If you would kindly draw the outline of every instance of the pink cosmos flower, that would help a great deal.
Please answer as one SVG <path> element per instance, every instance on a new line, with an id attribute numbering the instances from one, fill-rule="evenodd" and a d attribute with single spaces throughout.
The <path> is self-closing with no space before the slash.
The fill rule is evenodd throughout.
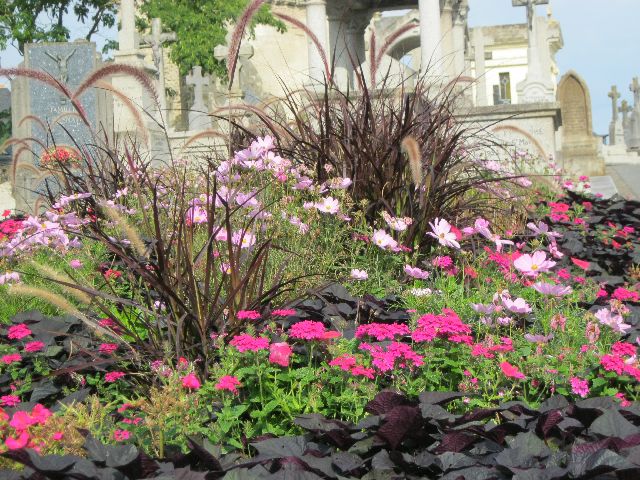
<path id="1" fill-rule="evenodd" d="M 382 213 L 383 218 L 387 224 L 392 230 L 401 232 L 406 231 L 409 226 L 413 223 L 413 219 L 409 217 L 399 218 L 393 217 L 384 210 Z"/>
<path id="2" fill-rule="evenodd" d="M 350 275 L 351 279 L 361 281 L 368 279 L 368 273 L 364 270 L 356 269 L 352 269 Z"/>
<path id="3" fill-rule="evenodd" d="M 105 375 L 105 382 L 110 383 L 112 383 L 125 376 L 124 372 L 117 371 L 115 372 L 110 372 Z"/>
<path id="4" fill-rule="evenodd" d="M 510 311 L 514 313 L 521 314 L 531 313 L 532 309 L 523 298 L 518 298 L 514 300 L 510 298 L 506 297 L 502 297 L 502 302 L 505 307 Z"/>
<path id="5" fill-rule="evenodd" d="M 25 346 L 24 350 L 27 352 L 33 353 L 41 351 L 44 347 L 45 345 L 43 342 L 39 341 L 33 341 L 25 344 Z"/>
<path id="6" fill-rule="evenodd" d="M 13 407 L 20 403 L 20 399 L 18 396 L 12 395 L 5 395 L 0 397 L 0 404 L 7 407 Z"/>
<path id="7" fill-rule="evenodd" d="M 433 231 L 427 234 L 437 239 L 439 243 L 443 246 L 453 248 L 460 249 L 460 245 L 457 241 L 457 238 L 455 234 L 452 230 L 452 226 L 444 219 L 440 219 L 436 218 L 433 223 L 429 223 Z"/>
<path id="8" fill-rule="evenodd" d="M 269 339 L 262 337 L 254 337 L 248 334 L 242 334 L 236 336 L 231 340 L 229 344 L 235 347 L 239 352 L 252 351 L 256 352 L 260 350 L 264 350 L 268 349 L 269 345 Z"/>
<path id="9" fill-rule="evenodd" d="M 14 363 L 21 362 L 22 358 L 19 354 L 15 353 L 11 354 L 8 354 L 1 357 L 0 358 L 0 362 L 1 362 L 7 365 Z"/>
<path id="10" fill-rule="evenodd" d="M 589 392 L 588 381 L 575 377 L 571 377 L 570 381 L 572 389 L 572 393 L 576 394 L 583 398 L 586 398 Z"/>
<path id="11" fill-rule="evenodd" d="M 546 283 L 542 282 L 535 282 L 532 286 L 535 290 L 544 295 L 561 296 L 571 294 L 573 290 L 570 286 L 559 285 Z"/>
<path id="12" fill-rule="evenodd" d="M 9 339 L 21 339 L 32 334 L 32 332 L 26 324 L 22 323 L 11 326 L 8 330 L 8 335 L 7 335 Z"/>
<path id="13" fill-rule="evenodd" d="M 208 219 L 207 211 L 198 205 L 193 205 L 187 210 L 185 223 L 189 226 L 207 223 Z"/>
<path id="14" fill-rule="evenodd" d="M 241 387 L 242 385 L 238 379 L 234 376 L 225 375 L 227 376 L 221 377 L 215 387 L 218 390 L 226 390 L 231 392 L 235 394 L 239 393 L 236 387 Z"/>
<path id="15" fill-rule="evenodd" d="M 129 431 L 125 430 L 115 430 L 114 433 L 114 439 L 119 442 L 124 441 L 129 439 L 131 435 Z"/>
<path id="16" fill-rule="evenodd" d="M 7 437 L 5 441 L 5 446 L 10 450 L 18 450 L 26 447 L 28 443 L 29 439 L 29 435 L 27 431 L 22 431 L 17 439 L 11 437 Z"/>
<path id="17" fill-rule="evenodd" d="M 18 282 L 20 281 L 20 277 L 19 273 L 15 272 L 7 272 L 4 274 L 0 275 L 0 285 L 8 284 L 12 282 Z"/>
<path id="18" fill-rule="evenodd" d="M 405 265 L 404 268 L 404 272 L 405 272 L 407 276 L 418 279 L 424 279 L 428 278 L 430 274 L 429 273 L 428 271 L 421 270 L 421 269 L 417 267 L 413 267 L 409 265 Z"/>
<path id="19" fill-rule="evenodd" d="M 321 212 L 330 214 L 334 214 L 338 213 L 340 205 L 338 200 L 330 196 L 329 197 L 323 198 L 321 202 L 314 203 L 314 207 Z"/>
<path id="20" fill-rule="evenodd" d="M 384 250 L 393 250 L 397 249 L 398 245 L 396 241 L 388 234 L 384 230 L 380 229 L 375 231 L 372 237 L 372 242 L 380 248 Z"/>
<path id="21" fill-rule="evenodd" d="M 109 343 L 101 343 L 99 347 L 99 352 L 102 353 L 110 355 L 114 353 L 117 350 L 118 346 L 117 344 Z"/>
<path id="22" fill-rule="evenodd" d="M 274 364 L 279 365 L 283 367 L 289 367 L 290 358 L 293 354 L 293 350 L 289 344 L 285 342 L 280 342 L 271 344 L 270 349 L 269 361 Z"/>
<path id="23" fill-rule="evenodd" d="M 609 326 L 613 331 L 623 334 L 629 329 L 631 328 L 631 325 L 625 323 L 623 318 L 620 314 L 613 315 L 611 311 L 605 308 L 599 310 L 594 314 L 601 324 Z"/>
<path id="24" fill-rule="evenodd" d="M 238 246 L 239 246 L 243 249 L 252 247 L 256 242 L 256 236 L 251 233 L 247 231 L 241 232 L 243 231 L 236 231 L 232 236 L 232 244 Z"/>
<path id="25" fill-rule="evenodd" d="M 483 218 L 479 218 L 475 220 L 474 227 L 475 232 L 476 232 L 487 238 L 491 239 L 493 235 L 492 234 L 489 228 L 490 222 Z"/>
<path id="26" fill-rule="evenodd" d="M 199 389 L 201 385 L 199 380 L 198 379 L 195 374 L 191 373 L 181 377 L 181 382 L 183 387 L 187 389 L 194 390 L 195 390 Z"/>
<path id="27" fill-rule="evenodd" d="M 504 375 L 510 378 L 521 379 L 525 379 L 526 377 L 518 368 L 505 361 L 505 362 L 500 363 L 500 367 Z"/>
<path id="28" fill-rule="evenodd" d="M 552 267 L 556 265 L 556 262 L 552 261 L 546 259 L 546 253 L 542 251 L 537 251 L 532 254 L 523 254 L 513 262 L 513 266 L 525 275 L 527 276 L 536 277 L 541 273 L 549 271 Z"/>
<path id="29" fill-rule="evenodd" d="M 537 235 L 540 236 L 544 235 L 552 239 L 562 237 L 561 233 L 550 231 L 549 226 L 545 223 L 540 221 L 537 225 L 533 222 L 527 223 L 527 227 L 531 230 Z"/>

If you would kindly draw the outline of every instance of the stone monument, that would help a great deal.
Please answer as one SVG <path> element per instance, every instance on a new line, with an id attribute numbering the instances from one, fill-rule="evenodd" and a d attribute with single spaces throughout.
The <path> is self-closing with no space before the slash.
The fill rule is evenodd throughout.
<path id="1" fill-rule="evenodd" d="M 14 162 L 15 166 L 13 190 L 17 211 L 33 212 L 37 210 L 42 195 L 48 188 L 55 189 L 57 181 L 49 170 L 41 168 L 40 160 L 46 148 L 61 147 L 78 152 L 78 146 L 97 145 L 96 133 L 101 131 L 110 133 L 111 110 L 109 99 L 104 92 L 94 89 L 87 90 L 79 99 L 91 127 L 86 126 L 69 99 L 53 87 L 37 80 L 17 77 L 13 80 L 12 113 L 13 137 L 20 139 L 33 139 L 19 148 L 14 148 Z M 49 43 L 29 44 L 25 46 L 24 67 L 45 72 L 68 87 L 73 92 L 100 64 L 95 44 L 83 40 L 70 43 Z"/>
<path id="2" fill-rule="evenodd" d="M 604 174 L 604 160 L 601 153 L 599 139 L 593 135 L 592 126 L 592 111 L 590 95 L 586 82 L 575 72 L 571 71 L 562 77 L 558 87 L 558 100 L 561 106 L 563 128 L 562 129 L 562 146 L 560 163 L 568 174 L 596 176 Z"/>
<path id="3" fill-rule="evenodd" d="M 192 85 L 194 88 L 194 101 L 189 111 L 189 130 L 192 131 L 211 129 L 211 120 L 208 114 L 208 110 L 204 100 L 203 87 L 209 85 L 209 80 L 208 76 L 202 76 L 202 66 L 195 66 L 187 77 L 186 80 L 188 85 Z"/>
<path id="4" fill-rule="evenodd" d="M 630 118 L 629 114 L 632 112 L 632 108 L 627 101 L 628 100 L 623 100 L 621 103 L 620 111 L 622 115 L 622 125 L 623 127 L 625 144 L 628 145 L 630 138 Z"/>
<path id="5" fill-rule="evenodd" d="M 632 150 L 640 150 L 640 81 L 636 76 L 629 87 L 634 97 L 634 102 L 629 121 L 629 134 L 628 147 Z"/>
<path id="6" fill-rule="evenodd" d="M 512 0 L 512 6 L 523 6 L 527 8 L 528 41 L 527 57 L 528 61 L 528 69 L 526 79 L 517 85 L 518 98 L 520 103 L 554 102 L 554 83 L 551 75 L 548 43 L 546 28 L 546 22 L 544 18 L 535 16 L 535 6 L 549 3 L 549 0 Z"/>
<path id="7" fill-rule="evenodd" d="M 611 87 L 611 91 L 608 93 L 608 97 L 612 99 L 612 119 L 609 128 L 609 145 L 624 145 L 624 133 L 623 124 L 619 118 L 618 99 L 621 97 L 615 85 Z"/>

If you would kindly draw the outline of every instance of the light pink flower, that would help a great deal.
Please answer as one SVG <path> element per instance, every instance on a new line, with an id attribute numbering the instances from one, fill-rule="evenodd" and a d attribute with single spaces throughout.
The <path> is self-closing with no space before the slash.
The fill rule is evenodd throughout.
<path id="1" fill-rule="evenodd" d="M 333 214 L 338 213 L 339 209 L 339 201 L 333 197 L 329 196 L 330 197 L 323 198 L 321 202 L 314 203 L 315 208 L 319 211 L 324 213 Z"/>
<path id="2" fill-rule="evenodd" d="M 546 259 L 546 253 L 543 251 L 537 251 L 532 254 L 526 254 L 522 255 L 513 262 L 514 267 L 527 276 L 535 277 L 542 273 L 549 271 L 552 267 L 556 265 L 556 262 L 552 261 Z"/>
<path id="3" fill-rule="evenodd" d="M 544 295 L 561 296 L 567 295 L 572 293 L 572 287 L 558 284 L 551 284 L 543 282 L 537 282 L 532 285 L 535 290 Z"/>
<path id="4" fill-rule="evenodd" d="M 603 307 L 594 314 L 601 324 L 609 326 L 613 331 L 623 334 L 629 329 L 631 328 L 631 325 L 625 324 L 622 316 L 618 314 L 613 315 L 611 311 Z"/>
<path id="5" fill-rule="evenodd" d="M 505 307 L 510 311 L 514 313 L 521 314 L 531 313 L 532 309 L 523 298 L 518 298 L 514 300 L 510 298 L 506 297 L 502 297 L 502 302 Z"/>
<path id="6" fill-rule="evenodd" d="M 368 274 L 365 270 L 353 269 L 352 268 L 350 276 L 352 278 L 350 279 L 362 281 L 368 279 Z"/>
<path id="7" fill-rule="evenodd" d="M 433 223 L 429 223 L 433 231 L 427 233 L 434 238 L 436 238 L 441 245 L 452 248 L 460 249 L 460 246 L 450 224 L 444 219 L 440 219 L 436 218 Z"/>
<path id="8" fill-rule="evenodd" d="M 428 278 L 430 274 L 429 273 L 428 271 L 424 271 L 417 267 L 413 267 L 409 265 L 405 265 L 404 268 L 404 272 L 409 276 L 418 279 L 424 279 Z"/>
<path id="9" fill-rule="evenodd" d="M 375 231 L 372 237 L 372 242 L 380 248 L 384 250 L 395 250 L 398 245 L 396 241 L 388 234 L 384 230 L 380 229 Z"/>
<path id="10" fill-rule="evenodd" d="M 74 269 L 78 269 L 83 267 L 82 262 L 78 259 L 74 259 L 69 262 L 69 266 Z"/>
<path id="11" fill-rule="evenodd" d="M 0 275 L 0 285 L 8 284 L 12 282 L 18 282 L 20 281 L 20 277 L 19 273 L 15 272 L 7 272 L 4 274 Z"/>

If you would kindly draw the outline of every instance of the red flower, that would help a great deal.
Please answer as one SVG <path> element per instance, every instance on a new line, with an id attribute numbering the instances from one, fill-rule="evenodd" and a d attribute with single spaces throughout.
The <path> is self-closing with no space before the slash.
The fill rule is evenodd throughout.
<path id="1" fill-rule="evenodd" d="M 520 379 L 525 379 L 526 377 L 518 368 L 505 361 L 505 362 L 500 363 L 500 367 L 504 375 L 511 378 Z"/>
<path id="2" fill-rule="evenodd" d="M 105 279 L 116 279 L 121 277 L 122 276 L 122 272 L 116 270 L 110 269 L 109 269 L 104 272 Z"/>
<path id="3" fill-rule="evenodd" d="M 582 260 L 572 257 L 571 256 L 571 260 L 573 264 L 580 268 L 584 270 L 588 270 L 591 264 L 587 261 Z"/>
<path id="4" fill-rule="evenodd" d="M 6 209 L 6 211 L 5 209 L 2 215 L 2 217 L 7 217 L 11 215 L 11 211 L 10 209 Z"/>

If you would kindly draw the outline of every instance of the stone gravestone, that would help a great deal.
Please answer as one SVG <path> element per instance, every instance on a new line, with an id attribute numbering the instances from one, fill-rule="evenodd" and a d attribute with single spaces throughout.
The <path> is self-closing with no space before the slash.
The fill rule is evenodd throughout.
<path id="1" fill-rule="evenodd" d="M 640 150 L 640 81 L 636 76 L 629 87 L 634 97 L 634 102 L 629 121 L 629 136 L 628 147 L 632 150 Z"/>
<path id="2" fill-rule="evenodd" d="M 562 137 L 561 164 L 567 173 L 575 175 L 604 175 L 604 160 L 602 156 L 598 139 L 593 135 L 592 126 L 592 111 L 589 91 L 585 82 L 574 72 L 570 71 L 562 77 L 558 87 L 558 100 L 561 105 L 562 119 Z"/>
<path id="3" fill-rule="evenodd" d="M 614 84 L 608 94 L 612 101 L 612 119 L 609 128 L 609 145 L 620 145 L 624 146 L 624 135 L 623 122 L 619 120 L 619 115 L 618 100 L 621 96 Z"/>
<path id="4" fill-rule="evenodd" d="M 44 151 L 43 145 L 47 147 L 66 147 L 77 151 L 76 144 L 82 146 L 96 144 L 91 130 L 82 122 L 69 99 L 54 88 L 40 81 L 18 77 L 15 81 L 16 93 L 12 98 L 14 138 L 32 138 L 27 149 L 14 148 L 16 168 L 13 189 L 17 211 L 35 212 L 41 201 L 41 196 L 48 188 L 56 189 L 57 181 L 50 171 L 40 168 L 40 158 Z M 73 92 L 98 65 L 98 60 L 95 44 L 83 41 L 69 43 L 46 43 L 26 45 L 24 67 L 45 72 L 64 84 Z M 94 131 L 104 128 L 108 131 L 110 110 L 106 94 L 91 88 L 79 98 Z"/>

